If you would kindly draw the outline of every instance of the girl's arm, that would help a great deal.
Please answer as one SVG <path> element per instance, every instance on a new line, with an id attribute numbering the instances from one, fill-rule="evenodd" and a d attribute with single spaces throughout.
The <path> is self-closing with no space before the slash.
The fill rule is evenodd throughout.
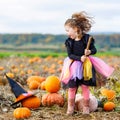
<path id="1" fill-rule="evenodd" d="M 95 43 L 93 37 L 91 41 L 90 47 L 87 51 L 87 49 L 85 49 L 85 55 L 91 55 L 96 54 L 97 50 L 94 44 Z"/>
<path id="2" fill-rule="evenodd" d="M 97 52 L 97 50 L 94 44 L 95 42 L 96 41 L 92 38 L 90 46 L 89 50 L 90 48 L 91 52 L 91 55 L 94 54 L 98 53 Z"/>

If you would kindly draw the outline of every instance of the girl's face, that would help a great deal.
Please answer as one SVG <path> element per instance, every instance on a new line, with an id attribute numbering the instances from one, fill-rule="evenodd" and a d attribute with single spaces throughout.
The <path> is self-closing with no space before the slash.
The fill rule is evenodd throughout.
<path id="1" fill-rule="evenodd" d="M 77 28 L 73 28 L 67 25 L 65 25 L 65 30 L 69 38 L 74 39 L 76 39 L 77 35 Z"/>

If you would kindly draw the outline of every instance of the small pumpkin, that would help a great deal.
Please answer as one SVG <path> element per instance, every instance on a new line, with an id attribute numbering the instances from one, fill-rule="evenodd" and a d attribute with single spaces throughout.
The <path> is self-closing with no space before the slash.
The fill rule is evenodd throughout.
<path id="1" fill-rule="evenodd" d="M 0 85 L 5 85 L 9 82 L 8 81 L 5 77 L 1 76 L 0 77 Z"/>
<path id="2" fill-rule="evenodd" d="M 43 81 L 40 86 L 41 91 L 42 90 L 45 90 L 45 81 Z"/>
<path id="3" fill-rule="evenodd" d="M 30 90 L 31 88 L 31 90 L 38 89 L 40 87 L 40 83 L 36 81 L 31 81 L 28 86 Z"/>
<path id="4" fill-rule="evenodd" d="M 1 66 L 0 67 L 0 71 L 3 71 L 5 68 Z"/>
<path id="5" fill-rule="evenodd" d="M 56 104 L 60 106 L 61 108 L 64 104 L 64 99 L 62 95 L 57 93 L 46 93 L 48 94 L 44 94 L 42 97 L 42 105 L 45 106 L 52 106 Z"/>
<path id="6" fill-rule="evenodd" d="M 109 102 L 104 103 L 103 109 L 106 111 L 112 111 L 115 107 L 115 106 L 114 102 L 107 101 Z"/>
<path id="7" fill-rule="evenodd" d="M 13 73 L 9 72 L 5 74 L 7 75 L 7 76 L 11 78 L 14 78 L 15 77 Z"/>
<path id="8" fill-rule="evenodd" d="M 113 90 L 106 89 L 102 89 L 101 92 L 102 95 L 107 97 L 108 100 L 111 100 L 115 98 L 116 94 L 117 93 Z"/>
<path id="9" fill-rule="evenodd" d="M 37 76 L 31 76 L 27 79 L 27 83 L 29 87 L 31 90 L 39 88 L 42 82 L 45 81 L 45 77 Z"/>
<path id="10" fill-rule="evenodd" d="M 101 91 L 100 91 L 103 96 L 107 96 L 106 95 L 108 91 L 108 89 L 104 88 L 102 88 Z"/>
<path id="11" fill-rule="evenodd" d="M 39 107 L 40 107 L 41 103 L 41 99 L 36 96 L 32 96 L 28 98 L 27 98 L 21 102 L 23 107 L 25 107 L 35 109 Z"/>
<path id="12" fill-rule="evenodd" d="M 37 76 L 31 76 L 29 77 L 28 77 L 27 81 L 28 85 L 31 81 L 36 81 L 40 83 L 44 81 L 45 79 L 45 77 Z"/>
<path id="13" fill-rule="evenodd" d="M 16 119 L 20 119 L 29 118 L 31 116 L 31 112 L 30 109 L 29 109 L 25 107 L 19 107 L 21 108 L 17 108 L 13 111 L 13 115 Z"/>
<path id="14" fill-rule="evenodd" d="M 58 77 L 56 76 L 48 76 L 46 79 L 45 83 L 45 87 L 46 91 L 50 92 L 51 93 L 55 93 L 59 91 L 60 89 L 60 81 Z"/>

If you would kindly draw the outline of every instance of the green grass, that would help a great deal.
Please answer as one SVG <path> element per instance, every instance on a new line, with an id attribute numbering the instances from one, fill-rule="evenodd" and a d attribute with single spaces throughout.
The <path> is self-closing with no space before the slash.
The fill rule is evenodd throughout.
<path id="1" fill-rule="evenodd" d="M 120 52 L 116 51 L 108 51 L 106 52 L 99 52 L 95 55 L 98 56 L 120 56 Z"/>
<path id="2" fill-rule="evenodd" d="M 15 52 L 0 52 L 0 58 L 11 57 L 11 56 L 26 57 L 37 57 L 35 56 L 44 57 L 42 58 L 49 56 L 57 57 L 61 56 L 65 57 L 68 55 L 65 53 L 63 53 L 59 52 L 61 53 L 53 52 L 31 52 L 33 51 L 27 52 L 17 52 L 13 51 Z M 94 56 L 120 56 L 120 52 L 110 51 L 106 51 L 108 52 L 99 52 Z"/>
<path id="3" fill-rule="evenodd" d="M 25 57 L 35 57 L 40 56 L 38 57 L 43 57 L 43 58 L 48 56 L 57 57 L 62 56 L 66 56 L 66 53 L 62 53 L 48 52 L 3 52 L 5 53 L 1 52 L 0 53 L 0 58 L 11 57 L 12 56 Z"/>

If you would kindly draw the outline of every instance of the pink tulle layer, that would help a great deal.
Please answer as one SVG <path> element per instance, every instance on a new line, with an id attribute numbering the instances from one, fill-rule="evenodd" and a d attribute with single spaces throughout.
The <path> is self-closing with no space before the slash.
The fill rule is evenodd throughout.
<path id="1" fill-rule="evenodd" d="M 97 57 L 89 56 L 89 58 L 95 69 L 95 70 L 103 76 L 107 78 L 113 73 L 114 69 L 115 68 L 113 68 L 107 64 L 101 59 Z"/>

